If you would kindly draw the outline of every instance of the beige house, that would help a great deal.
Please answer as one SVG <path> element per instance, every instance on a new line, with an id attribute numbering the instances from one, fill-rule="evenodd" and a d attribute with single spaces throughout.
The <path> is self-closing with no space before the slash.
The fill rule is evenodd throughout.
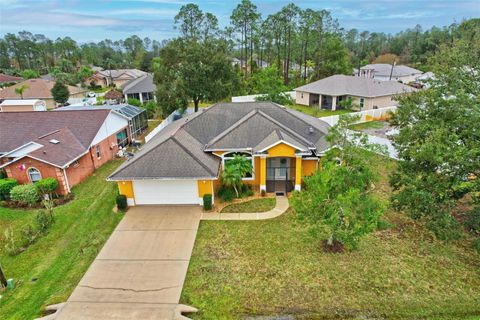
<path id="1" fill-rule="evenodd" d="M 334 75 L 297 88 L 295 89 L 296 95 L 296 103 L 302 105 L 317 107 L 321 109 L 335 110 L 344 108 L 343 104 L 347 101 L 351 101 L 352 106 L 359 110 L 365 110 L 376 109 L 398 104 L 393 98 L 397 95 L 412 92 L 413 88 L 394 81 L 379 81 L 371 78 L 357 77 L 342 75 Z"/>
<path id="2" fill-rule="evenodd" d="M 420 76 L 424 73 L 423 72 L 405 65 L 377 64 L 369 64 L 360 68 L 360 70 L 354 70 L 354 76 L 370 78 L 375 79 L 379 81 L 388 81 L 393 80 L 401 82 L 407 84 L 413 82 Z"/>
<path id="3" fill-rule="evenodd" d="M 45 111 L 47 110 L 45 102 L 41 100 L 35 99 L 24 99 L 22 100 L 5 100 L 0 103 L 0 112 L 17 112 L 38 111 Z"/>
<path id="4" fill-rule="evenodd" d="M 95 85 L 103 87 L 114 86 L 120 88 L 130 81 L 141 77 L 147 75 L 147 73 L 141 70 L 135 69 L 117 69 L 113 70 L 103 70 L 96 73 L 86 80 L 86 84 L 94 83 Z"/>
<path id="5" fill-rule="evenodd" d="M 46 80 L 42 79 L 29 79 L 6 88 L 0 91 L 0 99 L 22 100 L 27 99 L 36 99 L 43 100 L 45 103 L 47 108 L 50 109 L 56 108 L 56 104 L 53 98 L 51 91 L 54 85 L 55 85 L 55 81 Z M 85 98 L 86 90 L 78 87 L 66 85 L 70 93 L 70 98 Z M 15 88 L 23 87 L 25 88 L 23 94 L 21 95 L 15 92 Z"/>

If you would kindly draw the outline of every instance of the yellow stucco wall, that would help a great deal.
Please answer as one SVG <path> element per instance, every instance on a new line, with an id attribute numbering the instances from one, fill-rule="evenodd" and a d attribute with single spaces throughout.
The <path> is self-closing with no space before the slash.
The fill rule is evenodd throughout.
<path id="1" fill-rule="evenodd" d="M 261 180 L 261 176 L 260 171 L 261 173 L 260 164 L 260 157 L 254 157 L 254 179 L 252 180 L 243 180 L 244 183 L 252 185 L 259 185 Z"/>
<path id="2" fill-rule="evenodd" d="M 302 160 L 302 176 L 308 176 L 312 175 L 316 172 L 317 168 L 317 165 L 318 161 L 316 160 Z"/>
<path id="3" fill-rule="evenodd" d="M 199 180 L 197 181 L 198 185 L 198 193 L 199 197 L 203 197 L 206 194 L 211 194 L 213 193 L 212 184 L 213 186 L 212 180 Z"/>
<path id="4" fill-rule="evenodd" d="M 281 143 L 267 150 L 268 154 L 268 157 L 295 157 L 295 148 L 292 147 L 288 145 Z"/>
<path id="5" fill-rule="evenodd" d="M 134 198 L 133 186 L 131 181 L 118 181 L 118 185 L 119 193 L 126 196 L 128 198 Z"/>

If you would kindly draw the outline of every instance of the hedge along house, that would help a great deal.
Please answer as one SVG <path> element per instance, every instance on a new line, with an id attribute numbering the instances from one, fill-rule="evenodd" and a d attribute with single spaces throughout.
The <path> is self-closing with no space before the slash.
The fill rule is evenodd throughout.
<path id="1" fill-rule="evenodd" d="M 123 116 L 112 110 L 91 110 L 89 111 L 38 112 L 20 112 L 0 113 L 0 168 L 4 170 L 7 176 L 15 179 L 20 183 L 33 183 L 43 178 L 52 177 L 58 180 L 59 186 L 57 190 L 58 194 L 66 194 L 70 192 L 71 187 L 79 183 L 102 165 L 113 158 L 118 151 L 118 146 L 121 142 L 118 138 L 120 133 L 128 131 L 128 120 Z"/>
<path id="2" fill-rule="evenodd" d="M 206 194 L 214 194 L 220 183 L 221 172 L 226 163 L 237 154 L 246 156 L 252 162 L 252 171 L 243 180 L 259 191 L 283 193 L 301 189 L 302 177 L 310 175 L 316 171 L 319 159 L 329 146 L 325 139 L 329 125 L 318 119 L 270 102 L 256 102 L 254 103 L 219 103 L 171 123 L 150 140 L 134 157 L 120 166 L 107 180 L 118 182 L 120 193 L 126 195 L 129 205 L 164 204 L 202 204 L 202 197 Z"/>
<path id="3" fill-rule="evenodd" d="M 308 84 L 295 89 L 296 95 L 296 103 L 302 105 L 317 107 L 321 109 L 335 110 L 344 108 L 341 103 L 350 100 L 353 106 L 357 106 L 359 110 L 369 110 L 392 106 L 398 104 L 394 99 L 395 96 L 411 92 L 415 89 L 411 87 L 400 83 L 396 81 L 381 81 L 364 77 L 357 77 L 342 75 L 334 75 Z"/>
<path id="4" fill-rule="evenodd" d="M 136 138 L 145 131 L 148 127 L 148 119 L 147 112 L 145 109 L 130 105 L 126 104 L 117 104 L 113 105 L 88 106 L 67 106 L 55 109 L 55 111 L 82 110 L 98 110 L 102 109 L 109 110 L 113 110 L 122 115 L 128 119 L 129 131 L 130 135 L 127 140 L 127 132 L 122 133 L 124 137 L 124 142 L 120 145 L 123 147 L 131 140 Z"/>

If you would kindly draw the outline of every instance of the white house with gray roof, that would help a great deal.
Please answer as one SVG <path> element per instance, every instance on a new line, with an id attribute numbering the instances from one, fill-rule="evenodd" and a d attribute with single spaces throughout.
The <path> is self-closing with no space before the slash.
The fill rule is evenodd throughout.
<path id="1" fill-rule="evenodd" d="M 354 76 L 370 78 L 375 79 L 379 81 L 399 81 L 406 84 L 413 82 L 421 75 L 423 74 L 423 72 L 405 65 L 378 64 L 369 64 L 360 68 L 360 70 L 354 70 Z"/>
<path id="2" fill-rule="evenodd" d="M 395 81 L 380 81 L 370 78 L 341 75 L 334 75 L 308 84 L 295 89 L 296 95 L 296 103 L 302 105 L 317 107 L 321 109 L 333 110 L 342 109 L 342 101 L 351 100 L 353 106 L 360 110 L 365 110 L 376 109 L 398 104 L 393 98 L 398 95 L 411 92 L 415 89 Z"/>
<path id="3" fill-rule="evenodd" d="M 156 101 L 155 90 L 156 92 L 156 87 L 154 83 L 152 74 L 147 73 L 137 78 L 131 80 L 120 86 L 125 97 L 125 102 L 130 98 L 136 99 L 143 103 L 145 103 L 151 100 Z"/>

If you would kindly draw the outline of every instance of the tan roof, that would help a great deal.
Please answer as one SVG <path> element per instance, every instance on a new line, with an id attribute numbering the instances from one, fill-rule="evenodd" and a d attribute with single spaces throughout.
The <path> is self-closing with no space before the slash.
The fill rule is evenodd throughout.
<path id="1" fill-rule="evenodd" d="M 42 79 L 29 79 L 16 84 L 5 89 L 0 91 L 0 98 L 5 99 L 20 99 L 21 97 L 19 94 L 15 93 L 15 89 L 23 86 L 27 86 L 23 94 L 23 99 L 52 99 L 51 90 L 55 84 L 55 81 L 51 81 Z M 86 92 L 86 90 L 81 88 L 76 87 L 67 85 L 67 87 L 71 95 Z"/>
<path id="2" fill-rule="evenodd" d="M 23 79 L 23 78 L 10 75 L 0 73 L 0 83 L 9 82 L 15 82 L 22 81 Z"/>
<path id="3" fill-rule="evenodd" d="M 336 96 L 349 95 L 363 97 L 374 97 L 394 95 L 412 91 L 415 89 L 395 81 L 380 81 L 370 78 L 341 75 L 334 75 L 308 84 L 295 89 L 295 91 L 305 92 L 317 94 Z"/>

